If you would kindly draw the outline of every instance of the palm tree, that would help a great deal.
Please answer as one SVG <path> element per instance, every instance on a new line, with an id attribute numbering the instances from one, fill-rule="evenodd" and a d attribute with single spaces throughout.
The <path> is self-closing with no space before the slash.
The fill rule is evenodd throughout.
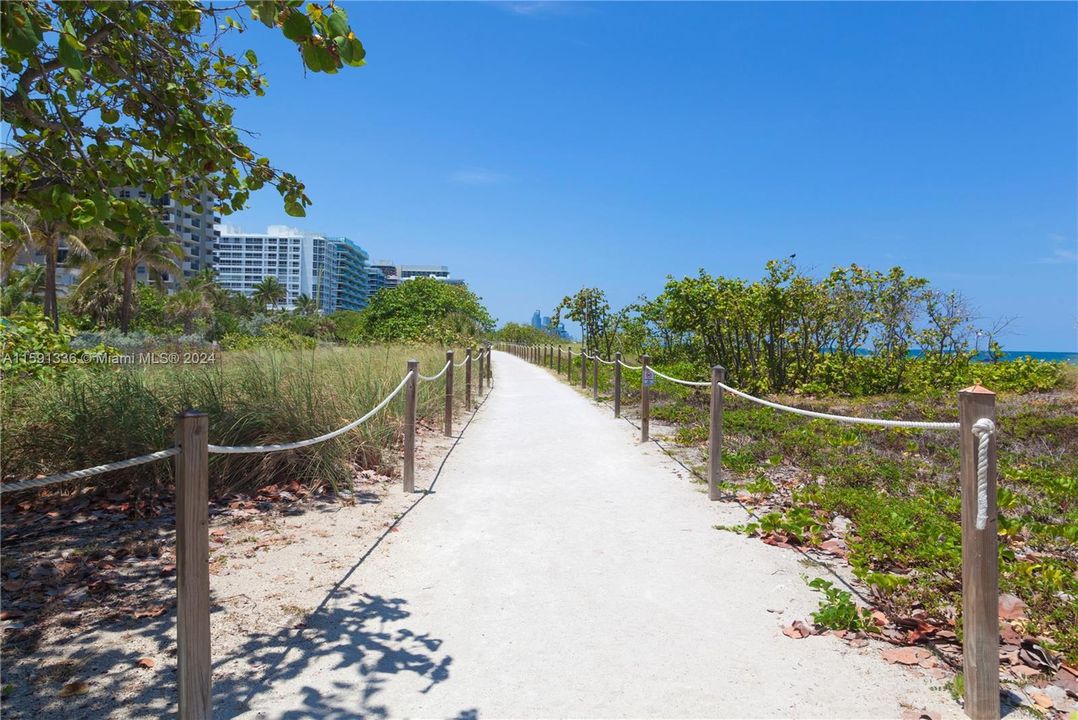
<path id="1" fill-rule="evenodd" d="M 287 296 L 286 289 L 275 276 L 267 276 L 254 287 L 253 298 L 263 306 L 269 305 L 276 309 L 279 303 L 285 300 Z"/>
<path id="2" fill-rule="evenodd" d="M 304 293 L 298 296 L 295 303 L 295 312 L 304 316 L 308 316 L 314 313 L 317 309 L 317 302 L 309 296 Z"/>
<path id="3" fill-rule="evenodd" d="M 27 266 L 23 269 L 10 272 L 7 277 L 0 292 L 0 312 L 6 315 L 11 313 L 25 302 L 34 300 L 43 295 L 46 284 L 44 266 L 35 263 Z"/>
<path id="4" fill-rule="evenodd" d="M 216 273 L 213 268 L 207 267 L 199 271 L 185 281 L 185 287 L 201 294 L 206 300 L 215 305 L 217 304 L 218 299 L 222 297 L 225 291 L 217 282 L 216 277 Z"/>
<path id="5" fill-rule="evenodd" d="M 13 205 L 5 205 L 0 211 L 3 217 L 2 228 L 3 243 L 2 254 L 2 277 L 6 279 L 15 260 L 20 254 L 40 251 L 45 257 L 45 267 L 43 309 L 45 316 L 51 320 L 55 330 L 59 331 L 58 293 L 56 283 L 59 248 L 65 243 L 71 253 L 86 254 L 88 242 L 101 240 L 111 234 L 101 226 L 77 229 L 63 221 L 44 218 L 36 209 Z"/>
<path id="6" fill-rule="evenodd" d="M 154 280 L 161 286 L 161 274 L 165 272 L 178 273 L 184 258 L 182 245 L 175 241 L 175 236 L 158 234 L 153 227 L 145 227 L 138 230 L 135 235 L 115 241 L 100 243 L 92 249 L 93 257 L 86 263 L 87 267 L 80 285 L 93 283 L 109 277 L 122 286 L 122 296 L 120 310 L 120 330 L 126 335 L 130 326 L 137 269 L 141 266 L 146 268 Z"/>
<path id="7" fill-rule="evenodd" d="M 165 306 L 166 311 L 171 318 L 182 323 L 185 335 L 190 335 L 194 330 L 194 323 L 197 319 L 208 316 L 212 311 L 212 306 L 204 294 L 192 288 L 188 288 L 177 291 L 167 298 Z"/>
<path id="8" fill-rule="evenodd" d="M 80 283 L 76 288 L 70 299 L 68 307 L 75 315 L 91 317 L 98 328 L 106 328 L 118 316 L 118 309 L 122 300 L 121 295 L 112 278 L 102 277 L 96 281 L 88 283 Z"/>

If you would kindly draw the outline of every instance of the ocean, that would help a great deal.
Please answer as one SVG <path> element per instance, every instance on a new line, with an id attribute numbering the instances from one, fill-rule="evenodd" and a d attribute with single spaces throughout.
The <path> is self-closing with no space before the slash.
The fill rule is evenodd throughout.
<path id="1" fill-rule="evenodd" d="M 1040 360 L 1066 362 L 1078 364 L 1078 353 L 1049 351 L 1003 351 L 1003 360 L 1012 360 L 1027 357 Z M 986 352 L 982 352 L 975 360 L 980 361 L 988 361 L 991 359 Z"/>

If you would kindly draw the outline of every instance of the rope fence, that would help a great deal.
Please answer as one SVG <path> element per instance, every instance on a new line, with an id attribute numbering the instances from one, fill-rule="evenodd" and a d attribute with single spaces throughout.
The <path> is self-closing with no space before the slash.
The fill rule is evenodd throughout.
<path id="1" fill-rule="evenodd" d="M 708 439 L 708 495 L 711 500 L 721 500 L 724 394 L 728 394 L 779 411 L 826 421 L 883 427 L 937 431 L 959 431 L 961 503 L 965 704 L 966 713 L 975 720 L 998 720 L 1000 716 L 999 690 L 998 557 L 996 482 L 996 445 L 998 433 L 994 393 L 978 385 L 958 392 L 958 422 L 937 422 L 849 416 L 803 409 L 757 397 L 725 383 L 725 369 L 718 365 L 711 367 L 711 381 L 694 381 L 675 377 L 651 367 L 649 355 L 641 355 L 639 367 L 624 362 L 618 352 L 613 360 L 604 360 L 598 352 L 578 351 L 581 389 L 587 389 L 587 363 L 592 362 L 592 396 L 598 401 L 598 365 L 614 366 L 614 418 L 621 418 L 622 369 L 640 371 L 640 442 L 650 441 L 649 417 L 652 388 L 657 378 L 685 387 L 710 388 L 710 425 Z M 537 351 L 537 346 L 502 343 L 498 347 L 523 359 L 538 362 L 554 355 L 554 349 Z M 573 348 L 569 347 L 566 380 L 573 385 Z M 560 376 L 562 348 L 557 346 L 558 372 Z"/>
<path id="2" fill-rule="evenodd" d="M 446 351 L 446 363 L 436 375 L 421 376 L 417 359 L 408 361 L 406 373 L 394 389 L 364 415 L 339 428 L 315 437 L 288 443 L 244 446 L 230 446 L 209 444 L 209 417 L 199 410 L 188 410 L 176 416 L 176 444 L 172 447 L 144 455 L 76 471 L 0 484 L 0 494 L 48 486 L 67 481 L 83 479 L 168 458 L 174 458 L 176 497 L 177 676 L 180 720 L 207 720 L 212 717 L 212 672 L 210 638 L 209 545 L 209 455 L 265 454 L 299 449 L 325 442 L 349 432 L 374 417 L 403 392 L 405 400 L 404 439 L 402 486 L 405 493 L 414 493 L 417 386 L 420 381 L 433 382 L 445 376 L 444 434 L 451 438 L 453 433 L 454 387 L 454 368 L 463 366 L 465 370 L 465 408 L 473 410 L 473 364 L 478 365 L 478 393 L 480 397 L 493 378 L 490 349 L 488 344 L 477 355 L 468 347 L 463 362 L 455 363 L 453 350 Z"/>
<path id="3" fill-rule="evenodd" d="M 42 477 L 26 479 L 0 485 L 0 493 L 13 492 L 27 489 L 44 487 L 53 484 L 92 477 L 97 475 L 153 462 L 175 456 L 180 451 L 176 446 L 163 450 L 136 457 L 79 470 Z"/>
<path id="4" fill-rule="evenodd" d="M 359 418 L 335 430 L 312 438 L 288 443 L 247 446 L 226 446 L 207 444 L 209 454 L 242 454 L 271 453 L 297 449 L 314 445 L 333 439 L 359 426 L 374 416 L 389 404 L 405 387 L 416 374 L 409 371 L 392 392 L 367 413 Z"/>

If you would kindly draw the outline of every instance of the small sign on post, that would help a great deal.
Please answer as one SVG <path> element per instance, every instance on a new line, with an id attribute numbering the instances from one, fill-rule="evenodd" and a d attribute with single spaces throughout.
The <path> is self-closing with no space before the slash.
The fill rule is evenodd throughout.
<path id="1" fill-rule="evenodd" d="M 649 367 L 645 367 L 643 370 L 643 375 L 642 380 L 644 387 L 650 387 L 654 386 L 655 382 L 655 375 L 653 370 Z"/>

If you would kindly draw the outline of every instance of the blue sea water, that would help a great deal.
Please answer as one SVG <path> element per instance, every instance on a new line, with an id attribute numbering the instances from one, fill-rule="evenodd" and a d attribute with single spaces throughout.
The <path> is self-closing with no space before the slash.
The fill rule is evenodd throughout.
<path id="1" fill-rule="evenodd" d="M 1028 357 L 1038 360 L 1073 363 L 1078 365 L 1078 352 L 1050 351 L 1003 351 L 1003 360 L 1013 360 Z M 973 361 L 986 362 L 993 360 L 987 350 L 982 350 Z M 856 354 L 868 356 L 872 354 L 872 349 L 859 349 Z M 919 349 L 914 348 L 909 351 L 909 356 L 916 357 L 922 353 Z"/>
<path id="2" fill-rule="evenodd" d="M 1039 360 L 1067 362 L 1078 364 L 1078 353 L 1047 351 L 1003 351 L 1003 360 L 1012 360 L 1027 357 Z M 987 361 L 991 360 L 990 356 L 984 351 L 974 360 L 983 361 Z"/>

